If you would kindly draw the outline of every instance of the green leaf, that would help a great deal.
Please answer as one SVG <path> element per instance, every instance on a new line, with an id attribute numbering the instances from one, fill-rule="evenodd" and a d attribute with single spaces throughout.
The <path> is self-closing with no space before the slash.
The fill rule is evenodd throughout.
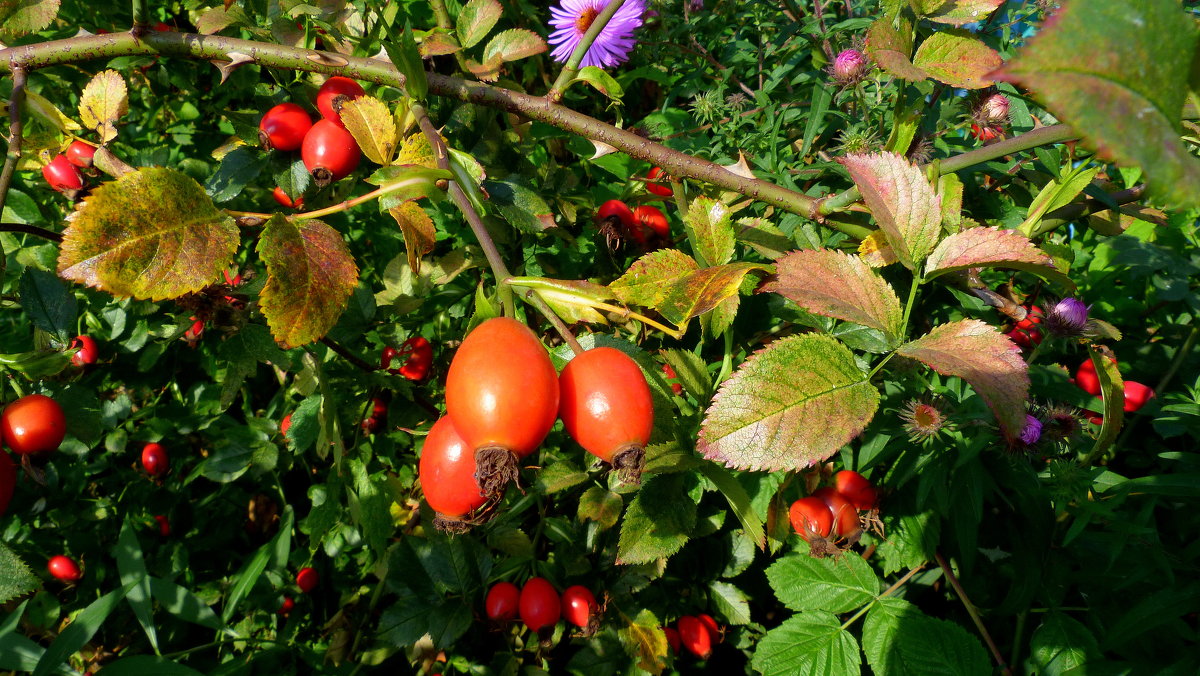
<path id="1" fill-rule="evenodd" d="M 734 256 L 734 230 L 731 222 L 729 208 L 724 204 L 708 197 L 701 196 L 693 200 L 683 223 L 690 229 L 692 243 L 696 246 L 698 256 L 710 266 L 728 263 Z"/>
<path id="2" fill-rule="evenodd" d="M 1018 346 L 992 326 L 978 320 L 970 319 L 940 325 L 925 335 L 900 347 L 896 354 L 921 361 L 943 375 L 959 376 L 971 385 L 993 411 L 1006 435 L 1013 438 L 1019 435 L 1025 424 L 1025 407 L 1030 383 L 1025 362 Z"/>
<path id="3" fill-rule="evenodd" d="M 569 460 L 560 459 L 547 465 L 539 472 L 535 487 L 538 492 L 545 494 L 550 494 L 564 490 L 587 480 L 589 475 Z"/>
<path id="4" fill-rule="evenodd" d="M 746 595 L 734 584 L 720 581 L 714 581 L 709 584 L 710 598 L 718 613 L 731 625 L 745 625 L 751 622 L 750 610 Z"/>
<path id="5" fill-rule="evenodd" d="M 107 291 L 113 295 L 155 300 L 174 298 L 199 291 L 216 280 L 229 265 L 240 238 L 232 218 L 218 210 L 199 185 L 188 176 L 172 169 L 150 167 L 136 170 L 98 186 L 77 210 L 65 231 L 58 261 L 58 272 L 63 278 Z"/>
<path id="6" fill-rule="evenodd" d="M 137 620 L 144 630 L 151 645 L 158 652 L 157 633 L 153 618 L 153 609 L 151 603 L 151 590 L 141 548 L 130 522 L 126 521 L 122 526 L 114 552 L 121 582 L 127 589 L 126 599 L 129 603 Z"/>
<path id="7" fill-rule="evenodd" d="M 320 414 L 322 403 L 322 395 L 314 393 L 305 398 L 292 412 L 291 425 L 286 436 L 289 449 L 294 453 L 298 454 L 303 453 L 313 446 L 317 439 L 321 426 Z"/>
<path id="8" fill-rule="evenodd" d="M 852 611 L 872 601 L 879 592 L 879 580 L 870 566 L 861 557 L 853 556 L 814 558 L 805 553 L 792 553 L 776 561 L 766 571 L 767 579 L 780 602 L 790 609 L 796 611 L 809 611 L 820 610 L 837 614 Z"/>
<path id="9" fill-rule="evenodd" d="M 627 510 L 622 524 L 617 553 L 617 563 L 623 565 L 647 563 L 673 555 L 684 546 L 696 524 L 696 503 L 688 494 L 688 486 L 692 479 L 686 474 L 654 475 L 646 481 Z"/>
<path id="10" fill-rule="evenodd" d="M 491 570 L 492 558 L 489 552 L 478 540 L 471 538 L 453 538 L 437 532 L 427 539 L 414 544 L 413 548 L 422 566 L 440 593 L 457 594 L 469 594 L 482 588 Z"/>
<path id="11" fill-rule="evenodd" d="M 598 66 L 586 66 L 580 70 L 568 86 L 576 82 L 586 83 L 613 101 L 619 104 L 624 94 L 622 87 L 614 78 Z"/>
<path id="12" fill-rule="evenodd" d="M 455 28 L 462 48 L 470 48 L 480 42 L 492 29 L 502 15 L 503 8 L 498 0 L 470 0 L 459 13 L 456 21 Z"/>
<path id="13" fill-rule="evenodd" d="M 221 617 L 222 623 L 228 623 L 236 611 L 238 605 L 260 579 L 270 560 L 272 552 L 272 546 L 270 542 L 258 548 L 253 555 L 234 576 L 234 583 L 227 596 Z"/>
<path id="14" fill-rule="evenodd" d="M 922 565 L 933 559 L 940 536 L 940 522 L 932 512 L 923 512 L 916 514 L 906 514 L 902 516 L 885 518 L 885 527 L 886 537 L 877 550 L 883 561 L 883 574 L 888 574 Z"/>
<path id="15" fill-rule="evenodd" d="M 56 16 L 60 6 L 60 0 L 4 0 L 0 5 L 0 38 L 7 42 L 15 38 L 39 31 L 49 26 Z"/>
<path id="16" fill-rule="evenodd" d="M 0 635 L 0 669 L 8 669 L 28 672 L 33 670 L 45 652 L 43 647 L 22 635 L 14 632 Z M 59 668 L 60 672 L 75 674 L 74 670 L 67 671 L 63 668 Z"/>
<path id="17" fill-rule="evenodd" d="M 809 612 L 791 618 L 767 633 L 756 647 L 752 660 L 753 668 L 765 676 L 857 676 L 860 672 L 861 655 L 853 635 L 841 627 L 841 623 L 835 615 L 823 612 Z"/>
<path id="18" fill-rule="evenodd" d="M 58 374 L 70 363 L 72 353 L 68 351 L 55 351 L 49 352 L 35 351 L 16 354 L 0 354 L 0 367 L 10 369 L 18 372 L 31 381 L 35 381 Z"/>
<path id="19" fill-rule="evenodd" d="M 801 470 L 827 458 L 864 429 L 872 418 L 878 405 L 879 393 L 867 380 L 850 351 L 832 338 L 816 334 L 804 334 L 785 338 L 774 342 L 748 359 L 720 388 L 707 412 L 699 435 L 698 450 L 707 458 L 742 470 Z"/>
<path id="20" fill-rule="evenodd" d="M 639 668 L 653 674 L 660 674 L 666 667 L 666 658 L 669 653 L 668 643 L 660 621 L 650 610 L 642 609 L 635 618 L 630 619 L 622 614 L 622 623 L 618 629 L 620 643 L 629 657 L 635 660 Z"/>
<path id="21" fill-rule="evenodd" d="M 667 363 L 675 372 L 679 383 L 685 391 L 700 400 L 704 399 L 709 396 L 713 386 L 712 378 L 703 359 L 694 353 L 677 349 L 667 349 L 661 353 Z"/>
<path id="22" fill-rule="evenodd" d="M 1200 205 L 1200 159 L 1193 157 L 1180 139 L 1182 110 L 1188 94 L 1187 83 L 1198 41 L 1194 19 L 1181 10 L 1177 0 L 1095 0 L 1066 4 L 995 78 L 1025 85 L 1051 112 L 1078 131 L 1086 146 L 1097 151 L 1102 159 L 1145 170 L 1151 190 L 1170 206 L 1188 207 Z"/>
<path id="23" fill-rule="evenodd" d="M 522 29 L 509 29 L 497 34 L 486 46 L 483 56 L 484 63 L 498 61 L 507 62 L 529 57 L 546 51 L 548 47 L 545 41 L 538 35 L 530 30 Z"/>
<path id="24" fill-rule="evenodd" d="M 239 147 L 227 153 L 221 160 L 217 169 L 206 182 L 205 190 L 214 202 L 219 203 L 226 202 L 241 194 L 245 187 L 256 179 L 264 167 L 263 159 L 258 152 L 245 147 Z"/>
<path id="25" fill-rule="evenodd" d="M 384 46 L 389 58 L 396 67 L 405 78 L 404 88 L 405 94 L 416 102 L 423 102 L 428 92 L 428 83 L 421 57 L 416 44 L 410 22 L 406 20 L 404 28 L 398 40 L 385 41 Z"/>
<path id="26" fill-rule="evenodd" d="M 1005 0 L 945 0 L 945 2 L 924 17 L 931 21 L 959 26 L 968 23 L 980 20 L 993 12 L 1003 4 Z"/>
<path id="27" fill-rule="evenodd" d="M 290 221 L 277 214 L 265 224 L 256 250 L 266 266 L 268 279 L 260 294 L 261 308 L 274 337 L 286 349 L 312 342 L 325 335 L 336 323 L 357 283 L 358 269 L 340 233 L 320 220 Z"/>
<path id="28" fill-rule="evenodd" d="M 1060 676 L 1079 669 L 1082 674 L 1083 666 L 1101 655 L 1097 640 L 1086 626 L 1061 612 L 1051 612 L 1035 631 L 1030 641 L 1031 660 L 1037 673 L 1046 676 Z"/>
<path id="29" fill-rule="evenodd" d="M 619 278 L 609 284 L 609 288 L 615 297 L 625 303 L 655 308 L 667 295 L 670 288 L 676 283 L 699 269 L 697 263 L 690 257 L 680 251 L 673 249 L 662 249 L 642 256 Z"/>
<path id="30" fill-rule="evenodd" d="M 358 459 L 352 459 L 348 462 L 353 481 L 353 497 L 350 503 L 350 512 L 355 524 L 359 525 L 368 544 L 377 556 L 381 556 L 386 549 L 388 541 L 394 530 L 389 510 L 391 500 L 389 496 L 368 473 L 366 465 Z"/>
<path id="31" fill-rule="evenodd" d="M 618 494 L 598 486 L 592 486 L 580 496 L 577 516 L 580 521 L 590 520 L 595 521 L 599 524 L 600 530 L 607 530 L 616 524 L 619 519 L 624 503 L 623 498 Z"/>
<path id="32" fill-rule="evenodd" d="M 33 676 L 45 676 L 56 671 L 69 657 L 87 644 L 133 585 L 129 585 L 110 592 L 94 601 L 79 613 L 67 628 L 58 634 L 42 656 L 33 672 Z"/>
<path id="33" fill-rule="evenodd" d="M 404 594 L 397 602 L 382 613 L 378 621 L 378 628 L 380 639 L 390 645 L 402 646 L 414 644 L 427 634 L 431 637 L 435 649 L 447 647 L 472 626 L 474 619 L 470 607 L 460 598 L 449 598 L 432 600 L 412 594 Z"/>
<path id="34" fill-rule="evenodd" d="M 1106 628 L 1104 645 L 1113 649 L 1123 647 L 1138 639 L 1153 640 L 1159 636 L 1155 630 L 1165 625 L 1183 621 L 1183 617 L 1193 612 L 1200 602 L 1200 583 L 1179 581 L 1180 583 L 1163 588 L 1135 601 L 1131 600 L 1131 607 Z"/>
<path id="35" fill-rule="evenodd" d="M 746 217 L 738 220 L 735 229 L 735 237 L 764 257 L 773 260 L 777 259 L 787 252 L 795 248 L 795 242 L 781 230 L 764 219 L 755 217 Z"/>
<path id="36" fill-rule="evenodd" d="M 407 140 L 395 160 L 397 165 L 382 167 L 366 178 L 365 182 L 385 188 L 386 194 L 380 199 L 380 204 L 383 209 L 390 209 L 420 198 L 440 199 L 444 194 L 436 185 L 437 180 L 453 178 L 453 174 L 445 170 L 423 166 L 423 162 L 433 162 L 432 158 L 410 155 L 406 157 L 406 152 L 412 152 L 414 144 Z"/>
<path id="37" fill-rule="evenodd" d="M 731 509 L 738 518 L 744 529 L 747 537 L 760 549 L 765 548 L 765 539 L 764 524 L 751 504 L 749 496 L 745 489 L 727 469 L 712 463 L 704 463 L 699 466 L 701 473 L 715 485 L 729 503 Z"/>
<path id="38" fill-rule="evenodd" d="M 921 170 L 898 154 L 882 153 L 851 155 L 839 159 L 849 172 L 884 235 L 901 262 L 911 270 L 917 270 L 920 263 L 934 249 L 941 235 L 941 200 Z"/>
<path id="39" fill-rule="evenodd" d="M 483 181 L 483 187 L 491 197 L 491 201 L 503 217 L 513 226 L 526 232 L 537 233 L 556 227 L 552 211 L 540 195 L 522 184 L 511 181 Z"/>
<path id="40" fill-rule="evenodd" d="M 0 541 L 0 604 L 5 604 L 14 599 L 29 593 L 37 591 L 41 588 L 41 582 L 26 565 L 9 547 Z"/>
<path id="41" fill-rule="evenodd" d="M 931 279 L 940 275 L 976 267 L 999 267 L 1016 269 L 1031 273 L 1061 284 L 1069 289 L 1074 289 L 1074 283 L 1056 267 L 1053 259 L 1030 241 L 1026 236 L 1015 230 L 996 228 L 977 227 L 967 229 L 949 236 L 940 242 L 926 261 L 925 279 Z"/>
<path id="42" fill-rule="evenodd" d="M 53 335 L 64 345 L 70 341 L 74 333 L 78 311 L 74 295 L 60 279 L 50 272 L 28 267 L 20 277 L 19 290 L 21 306 L 35 326 Z"/>
<path id="43" fill-rule="evenodd" d="M 157 676 L 202 676 L 202 673 L 163 657 L 142 655 L 123 658 L 104 665 L 99 674 L 106 676 L 142 676 L 146 674 L 153 674 Z"/>
<path id="44" fill-rule="evenodd" d="M 1004 64 L 999 54 L 974 35 L 964 30 L 951 29 L 936 32 L 922 43 L 913 58 L 914 66 L 921 69 L 932 78 L 955 87 L 970 89 L 980 89 L 991 85 L 990 74 Z"/>
<path id="45" fill-rule="evenodd" d="M 759 292 L 776 292 L 793 301 L 809 312 L 875 328 L 885 333 L 893 341 L 900 341 L 903 313 L 902 306 L 891 285 L 857 256 L 829 249 L 795 251 L 776 261 L 776 275 Z"/>
<path id="46" fill-rule="evenodd" d="M 874 673 L 901 676 L 968 676 L 992 672 L 992 666 L 983 647 L 973 635 L 957 624 L 928 617 L 910 603 L 896 598 L 883 598 L 868 612 L 863 629 L 863 650 Z"/>
<path id="47" fill-rule="evenodd" d="M 301 159 L 297 158 L 275 174 L 274 179 L 276 186 L 280 187 L 290 199 L 294 200 L 302 195 L 313 183 L 312 177 Z"/>
<path id="48" fill-rule="evenodd" d="M 215 630 L 219 630 L 222 626 L 221 621 L 209 606 L 187 589 L 172 582 L 150 576 L 149 580 L 151 594 L 161 607 L 169 613 L 185 621 Z"/>
<path id="49" fill-rule="evenodd" d="M 767 270 L 766 266 L 754 263 L 732 263 L 700 269 L 678 280 L 667 289 L 667 293 L 656 307 L 665 318 L 679 326 L 684 326 L 690 319 L 715 309 L 723 302 L 737 295 L 747 274 L 757 270 Z"/>

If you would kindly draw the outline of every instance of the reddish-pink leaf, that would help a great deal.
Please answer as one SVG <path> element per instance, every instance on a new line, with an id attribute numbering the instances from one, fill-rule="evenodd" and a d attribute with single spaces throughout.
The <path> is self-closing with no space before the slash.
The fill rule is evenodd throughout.
<path id="1" fill-rule="evenodd" d="M 967 319 L 938 326 L 925 335 L 898 348 L 897 354 L 921 361 L 943 375 L 958 376 L 970 384 L 993 411 L 1006 435 L 1017 436 L 1025 425 L 1025 405 L 1030 384 L 1025 363 L 1018 346 L 992 326 L 979 320 Z"/>
<path id="2" fill-rule="evenodd" d="M 743 470 L 800 470 L 826 459 L 862 431 L 872 418 L 878 405 L 879 393 L 870 383 L 847 348 L 833 338 L 818 334 L 803 334 L 780 339 L 752 356 L 721 386 L 706 413 L 698 441 L 698 450 L 709 459 Z"/>
<path id="3" fill-rule="evenodd" d="M 357 282 L 358 269 L 340 233 L 319 220 L 290 221 L 277 214 L 264 227 L 257 250 L 266 267 L 268 279 L 260 294 L 260 306 L 275 339 L 286 349 L 306 344 L 322 337 L 336 324 Z"/>
<path id="4" fill-rule="evenodd" d="M 919 264 L 934 248 L 941 233 L 941 200 L 919 168 L 909 163 L 902 156 L 892 153 L 883 152 L 874 154 L 860 154 L 845 156 L 839 160 L 847 169 L 899 260 L 911 270 L 916 270 Z"/>
<path id="5" fill-rule="evenodd" d="M 800 250 L 788 254 L 776 262 L 777 270 L 775 277 L 761 288 L 761 292 L 776 292 L 795 302 L 809 312 L 863 325 L 880 330 L 894 340 L 899 338 L 903 312 L 900 302 L 891 286 L 859 257 L 834 250 Z"/>
<path id="6" fill-rule="evenodd" d="M 940 243 L 927 259 L 925 277 L 929 279 L 945 273 L 973 267 L 1002 267 L 1023 270 L 1057 282 L 1071 288 L 1075 287 L 1073 282 L 1055 267 L 1054 260 L 1018 231 L 998 228 L 975 227 L 949 236 Z"/>

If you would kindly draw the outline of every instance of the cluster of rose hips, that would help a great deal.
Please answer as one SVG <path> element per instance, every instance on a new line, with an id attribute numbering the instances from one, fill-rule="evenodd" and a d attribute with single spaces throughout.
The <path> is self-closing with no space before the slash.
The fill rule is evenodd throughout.
<path id="1" fill-rule="evenodd" d="M 52 189 L 65 194 L 72 198 L 84 188 L 84 178 L 80 169 L 86 169 L 92 166 L 96 147 L 84 141 L 77 139 L 70 144 L 65 153 L 57 154 L 42 170 L 43 177 Z"/>
<path id="2" fill-rule="evenodd" d="M 1155 394 L 1154 390 L 1148 386 L 1136 381 L 1126 380 L 1124 384 L 1125 397 L 1123 409 L 1126 413 L 1136 412 L 1144 406 Z M 1089 394 L 1103 398 L 1102 390 L 1094 362 L 1090 359 L 1085 359 L 1079 366 L 1071 382 Z M 1090 423 L 1099 425 L 1103 423 L 1103 416 L 1088 410 Z M 1116 358 L 1110 358 L 1111 363 L 1117 364 Z"/>
<path id="3" fill-rule="evenodd" d="M 857 472 L 845 470 L 836 474 L 834 485 L 817 489 L 809 496 L 796 500 L 789 509 L 789 519 L 794 529 L 800 537 L 811 545 L 812 552 L 819 553 L 834 551 L 830 540 L 845 539 L 852 542 L 862 530 L 859 512 L 871 512 L 876 509 L 878 502 L 878 491 L 870 481 Z"/>
<path id="4" fill-rule="evenodd" d="M 432 346 L 428 340 L 421 336 L 415 336 L 404 341 L 399 349 L 388 346 L 383 349 L 381 356 L 381 369 L 386 370 L 390 373 L 402 376 L 411 381 L 422 381 L 429 375 L 433 361 L 433 351 Z M 399 368 L 391 368 L 392 361 L 398 358 L 404 361 Z"/>
<path id="5" fill-rule="evenodd" d="M 540 577 L 532 577 L 520 589 L 510 582 L 502 581 L 492 586 L 485 599 L 485 611 L 488 619 L 499 625 L 515 620 L 519 616 L 528 629 L 541 637 L 547 637 L 561 618 L 589 634 L 594 633 L 599 620 L 599 606 L 593 593 L 587 587 L 576 585 L 567 588 L 560 595 L 550 582 Z"/>
<path id="6" fill-rule="evenodd" d="M 649 387 L 638 365 L 628 356 L 613 348 L 599 347 L 575 356 L 559 376 L 539 338 L 526 326 L 511 318 L 498 317 L 483 322 L 466 337 L 452 360 L 447 374 L 445 392 L 447 414 L 435 422 L 426 438 L 419 461 L 419 480 L 428 503 L 437 514 L 436 525 L 447 530 L 463 530 L 487 518 L 509 484 L 517 479 L 520 461 L 534 453 L 560 416 L 569 435 L 589 452 L 613 466 L 625 481 L 637 481 L 644 463 L 644 450 L 653 427 L 653 407 Z"/>
<path id="7" fill-rule="evenodd" d="M 1039 305 L 1030 305 L 1026 307 L 1027 312 L 1025 318 L 1015 323 L 1014 327 L 1005 334 L 1022 348 L 1027 349 L 1040 344 L 1044 337 L 1039 327 L 1045 319 L 1045 313 Z"/>
<path id="8" fill-rule="evenodd" d="M 335 76 L 328 79 L 318 90 L 316 105 L 322 117 L 315 124 L 304 108 L 294 103 L 282 103 L 268 110 L 260 121 L 260 142 L 264 148 L 289 152 L 299 150 L 303 162 L 320 188 L 349 175 L 357 166 L 362 155 L 357 142 L 341 121 L 340 112 L 343 104 L 363 96 L 365 92 L 357 82 L 345 77 Z M 303 199 L 297 195 L 294 199 L 278 186 L 273 191 L 274 198 L 285 208 L 302 208 Z"/>
<path id="9" fill-rule="evenodd" d="M 662 210 L 650 205 L 641 205 L 632 209 L 624 202 L 615 199 L 604 202 L 597 211 L 596 218 L 600 225 L 600 231 L 606 238 L 611 249 L 617 249 L 624 241 L 632 242 L 642 251 L 651 251 L 667 245 L 670 241 L 670 230 L 668 221 Z M 667 177 L 660 167 L 653 167 L 642 180 L 650 194 L 660 198 L 672 196 L 672 189 L 661 182 Z"/>
<path id="10" fill-rule="evenodd" d="M 678 654 L 681 647 L 701 659 L 708 659 L 711 655 L 713 646 L 723 640 L 723 632 L 714 618 L 707 614 L 702 613 L 695 616 L 686 615 L 679 618 L 676 622 L 676 628 L 668 627 L 663 628 L 669 646 L 673 653 Z"/>

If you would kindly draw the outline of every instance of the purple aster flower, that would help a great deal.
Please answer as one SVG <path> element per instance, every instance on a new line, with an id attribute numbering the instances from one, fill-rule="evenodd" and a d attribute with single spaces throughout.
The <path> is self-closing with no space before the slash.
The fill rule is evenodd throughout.
<path id="1" fill-rule="evenodd" d="M 844 85 L 852 84 L 860 80 L 866 72 L 868 64 L 867 58 L 861 51 L 854 49 L 845 49 L 836 56 L 832 67 L 830 71 L 835 80 Z"/>
<path id="2" fill-rule="evenodd" d="M 1044 323 L 1046 327 L 1052 334 L 1062 337 L 1072 337 L 1084 335 L 1088 322 L 1088 307 L 1081 301 L 1075 298 L 1064 298 L 1057 303 L 1046 316 Z"/>
<path id="3" fill-rule="evenodd" d="M 1019 436 L 1019 440 L 1024 444 L 1028 446 L 1034 444 L 1040 439 L 1043 425 L 1041 421 L 1032 415 L 1026 415 L 1026 423 L 1022 431 Z"/>
<path id="4" fill-rule="evenodd" d="M 612 67 L 625 62 L 636 43 L 632 33 L 642 25 L 642 16 L 645 11 L 645 0 L 626 0 L 588 49 L 581 63 L 581 67 L 593 66 Z M 551 25 L 554 29 L 547 41 L 555 46 L 550 55 L 558 62 L 566 62 L 596 18 L 609 5 L 609 0 L 561 0 L 560 7 L 551 7 Z"/>

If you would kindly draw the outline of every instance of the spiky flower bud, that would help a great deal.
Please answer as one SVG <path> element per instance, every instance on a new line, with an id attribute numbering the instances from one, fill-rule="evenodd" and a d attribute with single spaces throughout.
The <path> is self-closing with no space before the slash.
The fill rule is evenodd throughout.
<path id="1" fill-rule="evenodd" d="M 1075 337 L 1083 335 L 1088 325 L 1088 307 L 1081 301 L 1075 298 L 1064 298 L 1057 303 L 1047 315 L 1044 321 L 1045 327 L 1054 335 L 1061 337 Z"/>
<path id="2" fill-rule="evenodd" d="M 926 401 L 916 400 L 910 400 L 900 412 L 900 417 L 910 438 L 915 441 L 919 441 L 936 437 L 942 429 L 946 426 L 947 418 L 937 405 Z"/>
<path id="3" fill-rule="evenodd" d="M 977 112 L 977 119 L 984 124 L 996 124 L 1008 121 L 1010 103 L 1009 99 L 1003 94 L 993 94 L 982 101 Z"/>
<path id="4" fill-rule="evenodd" d="M 1035 444 L 1040 439 L 1043 425 L 1039 419 L 1031 415 L 1026 415 L 1026 423 L 1019 436 L 1019 440 L 1027 446 Z"/>
<path id="5" fill-rule="evenodd" d="M 835 80 L 844 85 L 849 85 L 858 82 L 865 75 L 868 64 L 867 57 L 860 51 L 852 48 L 843 50 L 835 58 L 834 63 L 830 72 Z"/>

